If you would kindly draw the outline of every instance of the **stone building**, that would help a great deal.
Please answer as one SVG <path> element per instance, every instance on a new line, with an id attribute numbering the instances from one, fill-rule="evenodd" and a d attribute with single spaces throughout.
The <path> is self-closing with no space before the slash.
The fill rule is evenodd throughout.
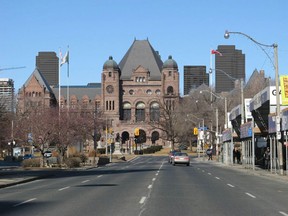
<path id="1" fill-rule="evenodd" d="M 160 101 L 164 101 L 172 109 L 179 100 L 180 96 L 179 87 L 179 77 L 178 66 L 175 60 L 170 56 L 163 62 L 158 52 L 153 48 L 148 40 L 135 40 L 118 65 L 111 55 L 103 65 L 102 78 L 101 83 L 91 83 L 86 86 L 61 86 L 60 108 L 65 109 L 68 104 L 71 109 L 78 108 L 89 110 L 92 112 L 101 111 L 107 123 L 114 130 L 114 137 L 118 133 L 124 145 L 125 143 L 127 148 L 131 146 L 134 141 L 134 132 L 137 127 L 140 133 L 141 143 L 152 144 L 163 144 L 161 130 L 152 128 L 149 123 L 159 118 Z M 53 106 L 59 104 L 59 87 L 55 86 L 49 85 L 38 69 L 35 70 L 20 90 L 18 96 L 18 110 L 25 110 L 25 106 L 40 104 L 47 106 Z M 66 96 L 69 95 L 69 100 Z"/>

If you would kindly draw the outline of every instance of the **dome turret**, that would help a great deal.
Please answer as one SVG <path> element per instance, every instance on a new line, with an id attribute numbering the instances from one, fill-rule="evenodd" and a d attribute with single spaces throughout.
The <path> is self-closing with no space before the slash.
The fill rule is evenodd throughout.
<path id="1" fill-rule="evenodd" d="M 109 56 L 109 59 L 104 63 L 103 68 L 104 69 L 113 68 L 114 69 L 118 69 L 118 64 L 114 61 L 112 56 Z"/>
<path id="2" fill-rule="evenodd" d="M 178 70 L 178 66 L 175 60 L 173 60 L 171 54 L 168 58 L 168 60 L 166 60 L 163 64 L 163 68 L 177 68 Z"/>

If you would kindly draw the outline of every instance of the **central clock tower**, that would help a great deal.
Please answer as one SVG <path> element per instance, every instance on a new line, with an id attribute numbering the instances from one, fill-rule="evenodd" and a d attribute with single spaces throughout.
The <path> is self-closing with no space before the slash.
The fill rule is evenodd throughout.
<path id="1" fill-rule="evenodd" d="M 117 63 L 113 60 L 112 56 L 110 56 L 108 60 L 104 63 L 103 67 L 102 76 L 102 103 L 103 111 L 104 115 L 113 118 L 119 119 L 120 111 L 120 71 Z"/>

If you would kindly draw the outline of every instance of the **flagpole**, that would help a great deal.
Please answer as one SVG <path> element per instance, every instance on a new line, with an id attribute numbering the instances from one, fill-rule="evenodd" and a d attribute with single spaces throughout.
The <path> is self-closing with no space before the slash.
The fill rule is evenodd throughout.
<path id="1" fill-rule="evenodd" d="M 210 62 L 209 77 L 210 91 L 211 92 L 210 99 L 211 107 L 212 105 L 212 84 L 213 86 L 212 74 L 213 70 L 212 69 L 212 48 L 210 51 Z"/>
<path id="2" fill-rule="evenodd" d="M 67 108 L 69 112 L 70 105 L 70 101 L 69 88 L 69 59 L 70 61 L 69 57 L 70 59 L 69 54 L 69 44 L 67 48 L 68 49 L 67 52 L 68 57 L 67 64 Z"/>
<path id="3" fill-rule="evenodd" d="M 59 113 L 59 117 L 60 116 L 61 100 L 60 101 L 61 97 L 61 84 L 60 86 L 61 82 L 60 83 L 61 75 L 61 66 L 62 56 L 61 49 L 59 49 L 59 54 L 60 54 L 59 58 L 60 56 L 59 63 L 59 67 L 58 82 L 58 90 L 59 88 L 58 97 L 58 101 L 59 111 L 58 109 Z"/>

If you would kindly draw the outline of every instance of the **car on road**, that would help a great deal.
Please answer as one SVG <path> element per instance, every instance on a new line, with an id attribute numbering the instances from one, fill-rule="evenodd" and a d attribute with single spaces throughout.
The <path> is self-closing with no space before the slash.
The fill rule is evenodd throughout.
<path id="1" fill-rule="evenodd" d="M 190 158 L 188 154 L 186 153 L 181 152 L 177 152 L 174 155 L 173 159 L 172 157 L 172 163 L 175 167 L 176 164 L 186 164 L 188 167 L 190 164 Z"/>
<path id="2" fill-rule="evenodd" d="M 172 158 L 173 158 L 175 153 L 180 152 L 179 150 L 171 150 L 168 155 L 168 163 L 172 163 Z"/>

